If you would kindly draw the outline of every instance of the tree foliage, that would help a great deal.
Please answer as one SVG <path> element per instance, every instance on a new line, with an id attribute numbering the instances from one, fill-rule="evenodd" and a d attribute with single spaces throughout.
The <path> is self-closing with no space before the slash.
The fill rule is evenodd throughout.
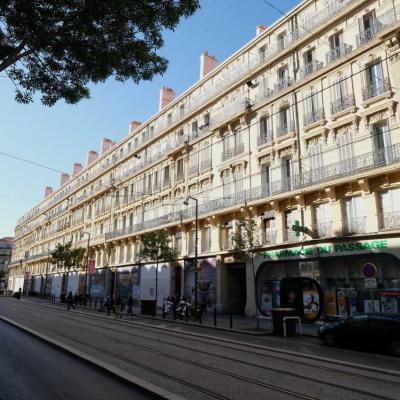
<path id="1" fill-rule="evenodd" d="M 253 261 L 254 254 L 261 246 L 259 227 L 257 225 L 256 221 L 252 218 L 248 218 L 240 217 L 237 222 L 236 229 L 232 238 L 234 247 L 233 252 L 234 258 L 238 261 L 246 262 Z"/>
<path id="2" fill-rule="evenodd" d="M 85 249 L 81 247 L 77 248 L 72 248 L 72 242 L 68 242 L 63 245 L 58 243 L 55 249 L 51 254 L 52 257 L 51 262 L 60 266 L 65 266 L 69 271 L 72 267 L 81 268 L 83 259 L 85 253 Z"/>
<path id="3" fill-rule="evenodd" d="M 157 232 L 149 232 L 144 234 L 142 239 L 143 247 L 140 253 L 140 257 L 141 257 L 148 261 L 158 262 L 161 261 L 167 261 L 171 262 L 176 260 L 177 256 L 176 252 L 171 246 L 171 237 L 166 231 L 162 230 Z"/>
<path id="4" fill-rule="evenodd" d="M 39 1 L 27 0 L 0 0 L 0 71 L 4 71 L 13 82 L 16 88 L 16 100 L 25 103 L 32 101 L 33 94 L 39 90 L 42 94 L 42 103 L 51 106 L 61 99 L 72 104 L 89 97 L 88 82 L 99 83 L 113 75 L 118 82 L 131 79 L 136 83 L 142 80 L 151 80 L 155 74 L 164 73 L 167 67 L 167 60 L 156 52 L 164 45 L 162 33 L 166 30 L 173 30 L 181 19 L 191 16 L 199 7 L 199 0 L 43 0 Z"/>

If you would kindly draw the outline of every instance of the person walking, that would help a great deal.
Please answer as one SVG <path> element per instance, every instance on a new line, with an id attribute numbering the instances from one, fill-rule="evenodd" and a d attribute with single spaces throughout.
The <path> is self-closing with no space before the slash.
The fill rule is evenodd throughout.
<path id="1" fill-rule="evenodd" d="M 69 311 L 71 307 L 75 310 L 74 301 L 74 297 L 72 293 L 72 291 L 70 291 L 68 295 L 66 301 L 67 299 L 67 311 Z"/>
<path id="2" fill-rule="evenodd" d="M 133 305 L 134 303 L 132 295 L 130 295 L 127 301 L 127 307 L 128 305 L 127 312 L 127 316 L 129 317 L 133 316 Z"/>
<path id="3" fill-rule="evenodd" d="M 115 310 L 116 318 L 122 318 L 122 311 L 123 305 L 122 300 L 120 296 L 121 295 L 117 295 L 115 301 Z"/>

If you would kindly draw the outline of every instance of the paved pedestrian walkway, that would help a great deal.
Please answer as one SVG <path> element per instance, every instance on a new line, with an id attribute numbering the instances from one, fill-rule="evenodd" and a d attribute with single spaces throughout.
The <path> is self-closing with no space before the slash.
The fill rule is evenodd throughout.
<path id="1" fill-rule="evenodd" d="M 133 307 L 133 313 L 134 317 L 162 320 L 174 324 L 182 324 L 201 325 L 209 328 L 214 327 L 222 329 L 230 329 L 255 334 L 265 335 L 272 334 L 272 321 L 270 317 L 260 316 L 257 330 L 257 322 L 255 318 L 248 317 L 241 315 L 230 315 L 218 313 L 215 317 L 213 312 L 204 313 L 201 322 L 190 319 L 187 321 L 178 318 L 174 320 L 172 314 L 163 318 L 162 313 L 162 309 L 157 310 L 157 314 L 155 317 L 146 315 L 140 315 L 140 307 Z M 77 308 L 91 312 L 100 312 L 107 317 L 107 310 L 101 310 L 102 302 L 93 300 L 85 306 L 77 304 Z M 310 336 L 317 336 L 317 331 L 322 322 L 313 324 L 301 324 L 301 330 L 303 335 Z M 48 303 L 50 301 L 42 299 L 28 296 L 23 299 L 31 302 Z M 66 304 L 60 303 L 57 298 L 52 304 L 57 306 L 66 308 Z M 124 319 L 129 319 L 133 317 L 126 314 L 126 306 L 121 316 Z M 115 318 L 115 314 L 111 313 L 109 318 Z M 300 326 L 296 325 L 297 334 Z"/>

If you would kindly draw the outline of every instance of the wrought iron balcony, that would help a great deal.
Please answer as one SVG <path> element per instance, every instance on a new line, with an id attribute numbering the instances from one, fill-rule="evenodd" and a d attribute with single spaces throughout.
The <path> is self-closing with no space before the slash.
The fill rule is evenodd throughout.
<path id="1" fill-rule="evenodd" d="M 343 43 L 338 46 L 331 49 L 326 55 L 326 64 L 329 64 L 334 62 L 352 52 L 353 48 L 353 47 L 344 43 Z"/>
<path id="2" fill-rule="evenodd" d="M 260 134 L 258 137 L 258 146 L 260 146 L 273 141 L 273 137 L 272 132 L 270 133 L 264 134 Z"/>
<path id="3" fill-rule="evenodd" d="M 322 68 L 323 68 L 323 62 L 317 60 L 313 60 L 313 61 L 305 65 L 300 71 L 300 78 L 303 79 Z"/>
<path id="4" fill-rule="evenodd" d="M 400 229 L 400 213 L 399 211 L 396 211 L 392 212 L 382 213 L 381 218 L 380 229 L 383 230 L 396 230 Z"/>
<path id="5" fill-rule="evenodd" d="M 316 123 L 325 119 L 325 115 L 323 107 L 320 107 L 320 108 L 304 115 L 303 118 L 303 122 L 304 126 L 308 126 L 312 124 Z"/>
<path id="6" fill-rule="evenodd" d="M 349 109 L 353 107 L 355 107 L 355 99 L 354 94 L 350 94 L 334 101 L 331 104 L 331 115 L 334 115 L 338 113 Z"/>
<path id="7" fill-rule="evenodd" d="M 274 87 L 274 92 L 279 92 L 286 89 L 287 88 L 293 84 L 293 79 L 289 77 L 288 78 L 281 80 L 276 83 Z"/>
<path id="8" fill-rule="evenodd" d="M 365 233 L 365 226 L 366 218 L 365 216 L 363 217 L 346 218 L 343 223 L 343 234 L 348 235 Z"/>
<path id="9" fill-rule="evenodd" d="M 244 143 L 240 143 L 228 149 L 225 149 L 222 154 L 222 161 L 226 161 L 227 160 L 243 153 L 244 153 Z"/>
<path id="10" fill-rule="evenodd" d="M 324 221 L 320 222 L 317 222 L 315 228 L 315 237 L 320 238 L 328 237 L 332 236 L 332 221 Z"/>
<path id="11" fill-rule="evenodd" d="M 382 78 L 384 79 L 378 81 L 377 83 L 372 85 L 370 84 L 363 88 L 362 92 L 363 96 L 363 100 L 366 101 L 373 98 L 381 95 L 387 92 L 391 92 L 391 87 L 389 78 Z"/>
<path id="12" fill-rule="evenodd" d="M 279 138 L 286 135 L 286 134 L 291 133 L 295 131 L 295 125 L 294 121 L 290 120 L 287 124 L 281 124 L 277 127 L 276 132 L 276 136 Z"/>

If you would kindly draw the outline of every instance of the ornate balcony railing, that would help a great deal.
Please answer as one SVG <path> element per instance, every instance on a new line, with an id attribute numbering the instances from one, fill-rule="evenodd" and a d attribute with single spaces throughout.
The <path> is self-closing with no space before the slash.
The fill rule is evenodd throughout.
<path id="1" fill-rule="evenodd" d="M 273 137 L 272 132 L 270 133 L 264 134 L 260 134 L 258 137 L 258 146 L 260 146 L 273 141 Z"/>
<path id="2" fill-rule="evenodd" d="M 317 60 L 313 60 L 313 61 L 305 65 L 300 71 L 300 78 L 303 79 L 322 68 L 323 68 L 323 62 Z"/>
<path id="3" fill-rule="evenodd" d="M 381 80 L 377 80 L 379 81 L 375 84 L 370 84 L 364 87 L 362 91 L 363 96 L 363 100 L 366 101 L 373 98 L 381 95 L 387 92 L 391 92 L 391 87 L 389 78 L 384 78 Z"/>
<path id="4" fill-rule="evenodd" d="M 320 238 L 328 237 L 332 236 L 332 221 L 325 221 L 321 222 L 317 222 L 315 226 L 315 237 Z"/>
<path id="5" fill-rule="evenodd" d="M 304 126 L 308 126 L 312 124 L 316 123 L 325 119 L 325 117 L 324 108 L 322 107 L 318 108 L 318 109 L 304 115 L 303 118 L 303 122 Z"/>
<path id="6" fill-rule="evenodd" d="M 356 234 L 360 234 L 365 233 L 365 228 L 366 216 L 362 217 L 346 218 L 343 222 L 343 234 L 347 235 Z"/>
<path id="7" fill-rule="evenodd" d="M 279 124 L 277 128 L 276 129 L 276 137 L 280 138 L 280 137 L 284 136 L 289 133 L 291 133 L 295 131 L 295 123 L 293 120 L 289 120 L 287 124 Z"/>
<path id="8" fill-rule="evenodd" d="M 239 143 L 239 144 L 223 151 L 221 160 L 224 161 L 225 161 L 238 155 L 244 153 L 244 143 Z"/>
<path id="9" fill-rule="evenodd" d="M 400 229 L 400 212 L 398 211 L 393 211 L 395 212 L 390 212 L 384 213 L 381 215 L 380 228 L 382 230 L 396 230 Z"/>
<path id="10" fill-rule="evenodd" d="M 354 94 L 350 94 L 334 101 L 331 104 L 331 115 L 334 115 L 338 113 L 349 109 L 356 106 Z"/>
<path id="11" fill-rule="evenodd" d="M 331 49 L 326 55 L 326 64 L 329 64 L 334 62 L 352 52 L 353 48 L 353 47 L 344 43 L 343 43 L 338 46 Z"/>
<path id="12" fill-rule="evenodd" d="M 279 92 L 283 90 L 284 90 L 292 85 L 293 85 L 293 79 L 289 77 L 288 78 L 281 80 L 276 83 L 275 84 L 274 89 L 275 87 L 274 92 Z"/>

